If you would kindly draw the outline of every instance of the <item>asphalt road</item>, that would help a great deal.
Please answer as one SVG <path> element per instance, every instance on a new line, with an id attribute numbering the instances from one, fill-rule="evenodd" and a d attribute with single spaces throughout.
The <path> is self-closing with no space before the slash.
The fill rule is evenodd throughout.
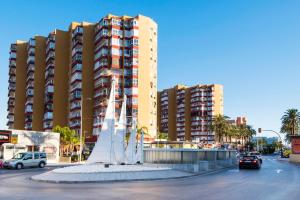
<path id="1" fill-rule="evenodd" d="M 82 200 L 89 199 L 128 199 L 132 200 L 139 199 L 147 200 L 170 199 L 175 200 L 179 199 L 216 200 L 220 199 L 225 200 L 291 200 L 300 200 L 300 165 L 291 164 L 285 161 L 278 161 L 273 157 L 264 157 L 264 162 L 261 170 L 241 170 L 235 169 L 227 170 L 214 174 L 180 179 L 156 181 L 122 182 L 111 183 L 77 184 L 61 184 L 34 182 L 29 179 L 30 176 L 44 172 L 52 168 L 38 169 L 27 169 L 19 171 L 11 170 L 0 170 L 0 199 L 28 199 L 32 200 L 37 199 L 53 200 L 62 199 L 78 199 Z"/>

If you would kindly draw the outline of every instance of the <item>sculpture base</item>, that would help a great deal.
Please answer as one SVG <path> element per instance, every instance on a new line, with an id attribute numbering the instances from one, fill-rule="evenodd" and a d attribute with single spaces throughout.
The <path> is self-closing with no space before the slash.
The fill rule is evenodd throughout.
<path id="1" fill-rule="evenodd" d="M 142 165 L 110 165 L 109 168 L 105 168 L 104 164 L 92 164 L 90 165 L 82 165 L 62 168 L 56 169 L 52 171 L 31 177 L 32 180 L 47 182 L 62 183 L 74 183 L 93 182 L 122 181 L 145 180 L 150 180 L 165 179 L 187 177 L 194 174 L 175 170 L 169 168 L 149 167 Z"/>

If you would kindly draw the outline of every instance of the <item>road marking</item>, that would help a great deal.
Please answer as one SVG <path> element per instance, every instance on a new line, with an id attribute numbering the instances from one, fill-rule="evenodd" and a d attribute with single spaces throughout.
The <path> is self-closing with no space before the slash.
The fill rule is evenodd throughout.
<path id="1" fill-rule="evenodd" d="M 280 173 L 284 170 L 279 169 L 275 170 L 278 175 Z"/>
<path id="2" fill-rule="evenodd" d="M 233 170 L 228 170 L 228 172 L 237 173 L 240 171 L 237 169 L 231 169 Z"/>

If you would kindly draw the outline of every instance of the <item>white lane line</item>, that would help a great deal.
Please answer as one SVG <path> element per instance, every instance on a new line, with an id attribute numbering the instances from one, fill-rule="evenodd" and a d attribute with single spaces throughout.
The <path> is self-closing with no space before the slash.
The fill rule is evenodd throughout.
<path id="1" fill-rule="evenodd" d="M 280 173 L 284 170 L 279 169 L 275 170 L 278 175 Z"/>

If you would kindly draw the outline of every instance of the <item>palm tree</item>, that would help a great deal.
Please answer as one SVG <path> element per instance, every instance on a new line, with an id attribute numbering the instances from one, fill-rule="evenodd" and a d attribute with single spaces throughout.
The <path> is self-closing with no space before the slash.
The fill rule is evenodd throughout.
<path id="1" fill-rule="evenodd" d="M 290 141 L 290 136 L 298 134 L 299 128 L 300 118 L 300 114 L 298 110 L 296 109 L 288 109 L 284 114 L 281 119 L 281 123 L 282 123 L 280 132 L 286 134 L 286 140 L 289 141 Z"/>
<path id="2" fill-rule="evenodd" d="M 215 133 L 215 134 L 218 138 L 219 143 L 223 142 L 223 137 L 227 135 L 228 131 L 228 130 L 230 126 L 228 121 L 229 117 L 225 116 L 219 114 L 219 115 L 214 116 L 211 123 L 209 127 L 210 131 Z"/>
<path id="3" fill-rule="evenodd" d="M 232 141 L 232 138 L 238 138 L 239 134 L 239 128 L 235 125 L 230 125 L 229 127 L 228 134 L 227 134 L 229 138 L 229 142 L 231 145 Z"/>

